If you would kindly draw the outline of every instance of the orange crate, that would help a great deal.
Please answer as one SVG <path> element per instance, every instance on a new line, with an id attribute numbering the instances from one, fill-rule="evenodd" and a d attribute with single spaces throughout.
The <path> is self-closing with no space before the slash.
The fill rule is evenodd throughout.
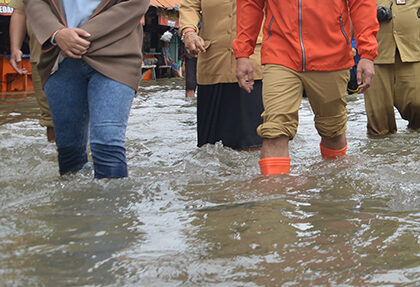
<path id="1" fill-rule="evenodd" d="M 1 75 L 0 81 L 1 89 L 0 87 L 1 92 L 18 91 L 33 91 L 33 85 L 31 76 L 32 72 L 32 67 L 30 63 L 29 56 L 27 55 L 23 58 L 21 65 L 29 72 L 25 75 L 20 75 L 14 71 L 9 62 L 10 56 L 8 55 L 0 55 L 0 77 Z"/>

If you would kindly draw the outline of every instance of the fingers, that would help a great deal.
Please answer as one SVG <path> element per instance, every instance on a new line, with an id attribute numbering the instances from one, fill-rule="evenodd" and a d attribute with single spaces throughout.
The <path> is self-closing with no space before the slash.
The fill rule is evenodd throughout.
<path id="1" fill-rule="evenodd" d="M 20 74 L 21 74 L 21 69 L 19 68 L 20 60 L 19 62 L 12 58 L 11 57 L 9 62 L 13 69 Z"/>
<path id="2" fill-rule="evenodd" d="M 238 81 L 239 86 L 244 89 L 247 93 L 251 93 L 251 92 L 253 89 L 253 83 L 251 83 L 247 81 L 244 78 L 243 81 L 242 80 L 240 84 Z"/>
<path id="3" fill-rule="evenodd" d="M 206 52 L 204 41 L 201 37 L 194 33 L 190 33 L 186 35 L 185 36 L 184 42 L 187 53 L 193 56 L 197 56 L 200 53 L 202 53 Z"/>
<path id="4" fill-rule="evenodd" d="M 373 80 L 374 74 L 375 74 L 373 61 L 366 59 L 361 59 L 359 62 L 357 69 L 357 82 L 359 86 L 359 92 L 362 93 L 366 91 L 370 86 Z"/>
<path id="5" fill-rule="evenodd" d="M 80 28 L 74 28 L 74 30 L 80 37 L 85 38 L 89 38 L 91 35 L 86 31 Z"/>
<path id="6" fill-rule="evenodd" d="M 82 55 L 80 54 L 74 53 L 71 51 L 62 51 L 64 56 L 77 59 L 81 59 L 82 57 Z"/>
<path id="7" fill-rule="evenodd" d="M 254 75 L 253 70 L 248 70 L 247 76 L 248 80 L 248 82 L 253 88 L 254 82 Z"/>
<path id="8" fill-rule="evenodd" d="M 24 68 L 20 68 L 20 65 L 22 61 L 22 53 L 20 50 L 16 52 L 12 52 L 11 58 L 10 58 L 9 62 L 13 69 L 19 74 L 26 74 L 27 72 L 28 71 Z"/>
<path id="9" fill-rule="evenodd" d="M 199 51 L 200 52 L 204 53 L 205 52 L 206 52 L 204 40 L 200 37 L 197 37 L 198 39 L 196 46 L 196 47 Z"/>
<path id="10" fill-rule="evenodd" d="M 70 51 L 75 54 L 82 55 L 84 55 L 87 51 L 89 47 L 88 45 L 88 47 L 80 45 L 81 44 L 78 44 L 74 45 L 74 46 L 70 48 Z"/>
<path id="11" fill-rule="evenodd" d="M 362 80 L 362 70 L 358 68 L 357 71 L 357 83 L 359 87 L 359 90 L 361 86 L 363 81 Z"/>
<path id="12" fill-rule="evenodd" d="M 251 61 L 247 58 L 239 58 L 237 59 L 236 72 L 236 76 L 238 81 L 238 85 L 242 88 L 247 92 L 250 93 L 253 89 L 254 84 L 253 71 L 253 65 Z"/>
<path id="13" fill-rule="evenodd" d="M 62 51 L 63 55 L 74 58 L 79 58 L 86 53 L 90 45 L 90 41 L 85 38 L 90 37 L 90 34 L 84 30 L 79 28 L 65 28 L 56 33 L 55 39 L 58 45 Z"/>

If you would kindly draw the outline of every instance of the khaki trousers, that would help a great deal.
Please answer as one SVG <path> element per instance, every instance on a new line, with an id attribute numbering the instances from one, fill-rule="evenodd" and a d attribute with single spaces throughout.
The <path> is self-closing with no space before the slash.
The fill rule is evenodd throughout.
<path id="1" fill-rule="evenodd" d="M 34 63 L 30 63 L 32 64 L 32 78 L 34 89 L 36 99 L 41 111 L 40 120 L 40 125 L 46 127 L 53 127 L 52 119 L 51 116 L 47 99 L 44 92 L 42 88 L 41 80 L 36 66 L 38 64 Z"/>
<path id="2" fill-rule="evenodd" d="M 408 121 L 408 126 L 412 128 L 420 128 L 420 62 L 406 63 L 402 62 L 398 52 L 395 58 L 395 64 L 375 64 L 375 75 L 371 87 L 365 92 L 365 104 L 367 117 L 368 121 L 367 125 L 368 133 L 374 135 L 383 135 L 395 133 L 397 129 L 395 117 L 394 106 L 397 108 L 402 118 Z"/>
<path id="3" fill-rule="evenodd" d="M 296 134 L 298 125 L 298 113 L 304 88 L 315 116 L 315 126 L 319 134 L 323 137 L 334 137 L 344 134 L 346 130 L 347 116 L 346 100 L 347 90 L 347 86 L 350 76 L 349 70 L 344 70 L 328 72 L 311 71 L 301 73 L 280 65 L 264 65 L 263 74 L 263 102 L 265 111 L 262 114 L 264 122 L 257 129 L 258 134 L 263 138 L 276 138 L 282 135 L 286 135 L 292 140 Z"/>

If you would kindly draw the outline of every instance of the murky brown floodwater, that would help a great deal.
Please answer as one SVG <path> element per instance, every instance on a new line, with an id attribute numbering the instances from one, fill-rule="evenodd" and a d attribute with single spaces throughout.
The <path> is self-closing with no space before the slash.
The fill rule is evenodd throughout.
<path id="1" fill-rule="evenodd" d="M 369 138 L 366 134 L 363 97 L 349 96 L 348 157 L 327 163 L 319 155 L 319 138 L 315 130 L 308 102 L 303 100 L 298 135 L 291 144 L 292 173 L 288 176 L 261 179 L 257 162 L 259 152 L 236 152 L 218 144 L 198 149 L 195 144 L 195 100 L 184 98 L 183 82 L 174 80 L 144 84 L 134 102 L 127 134 L 127 147 L 130 178 L 122 180 L 93 180 L 91 173 L 80 174 L 59 178 L 57 168 L 55 146 L 46 142 L 43 129 L 37 123 L 34 97 L 0 99 L 0 286 L 336 286 L 420 286 L 420 132 L 407 130 L 404 121 L 398 120 L 399 134 L 382 139 Z"/>

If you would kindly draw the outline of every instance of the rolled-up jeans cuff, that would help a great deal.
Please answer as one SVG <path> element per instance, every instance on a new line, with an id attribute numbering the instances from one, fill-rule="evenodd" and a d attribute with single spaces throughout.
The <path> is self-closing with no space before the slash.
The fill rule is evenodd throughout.
<path id="1" fill-rule="evenodd" d="M 94 165 L 94 178 L 119 178 L 128 176 L 128 171 L 126 161 L 126 151 L 124 147 L 118 146 L 91 143 L 91 149 Z"/>
<path id="2" fill-rule="evenodd" d="M 88 161 L 86 149 L 85 147 L 65 147 L 61 148 L 57 148 L 58 154 L 58 158 L 60 176 L 70 172 L 75 172 L 83 168 L 83 167 Z"/>

